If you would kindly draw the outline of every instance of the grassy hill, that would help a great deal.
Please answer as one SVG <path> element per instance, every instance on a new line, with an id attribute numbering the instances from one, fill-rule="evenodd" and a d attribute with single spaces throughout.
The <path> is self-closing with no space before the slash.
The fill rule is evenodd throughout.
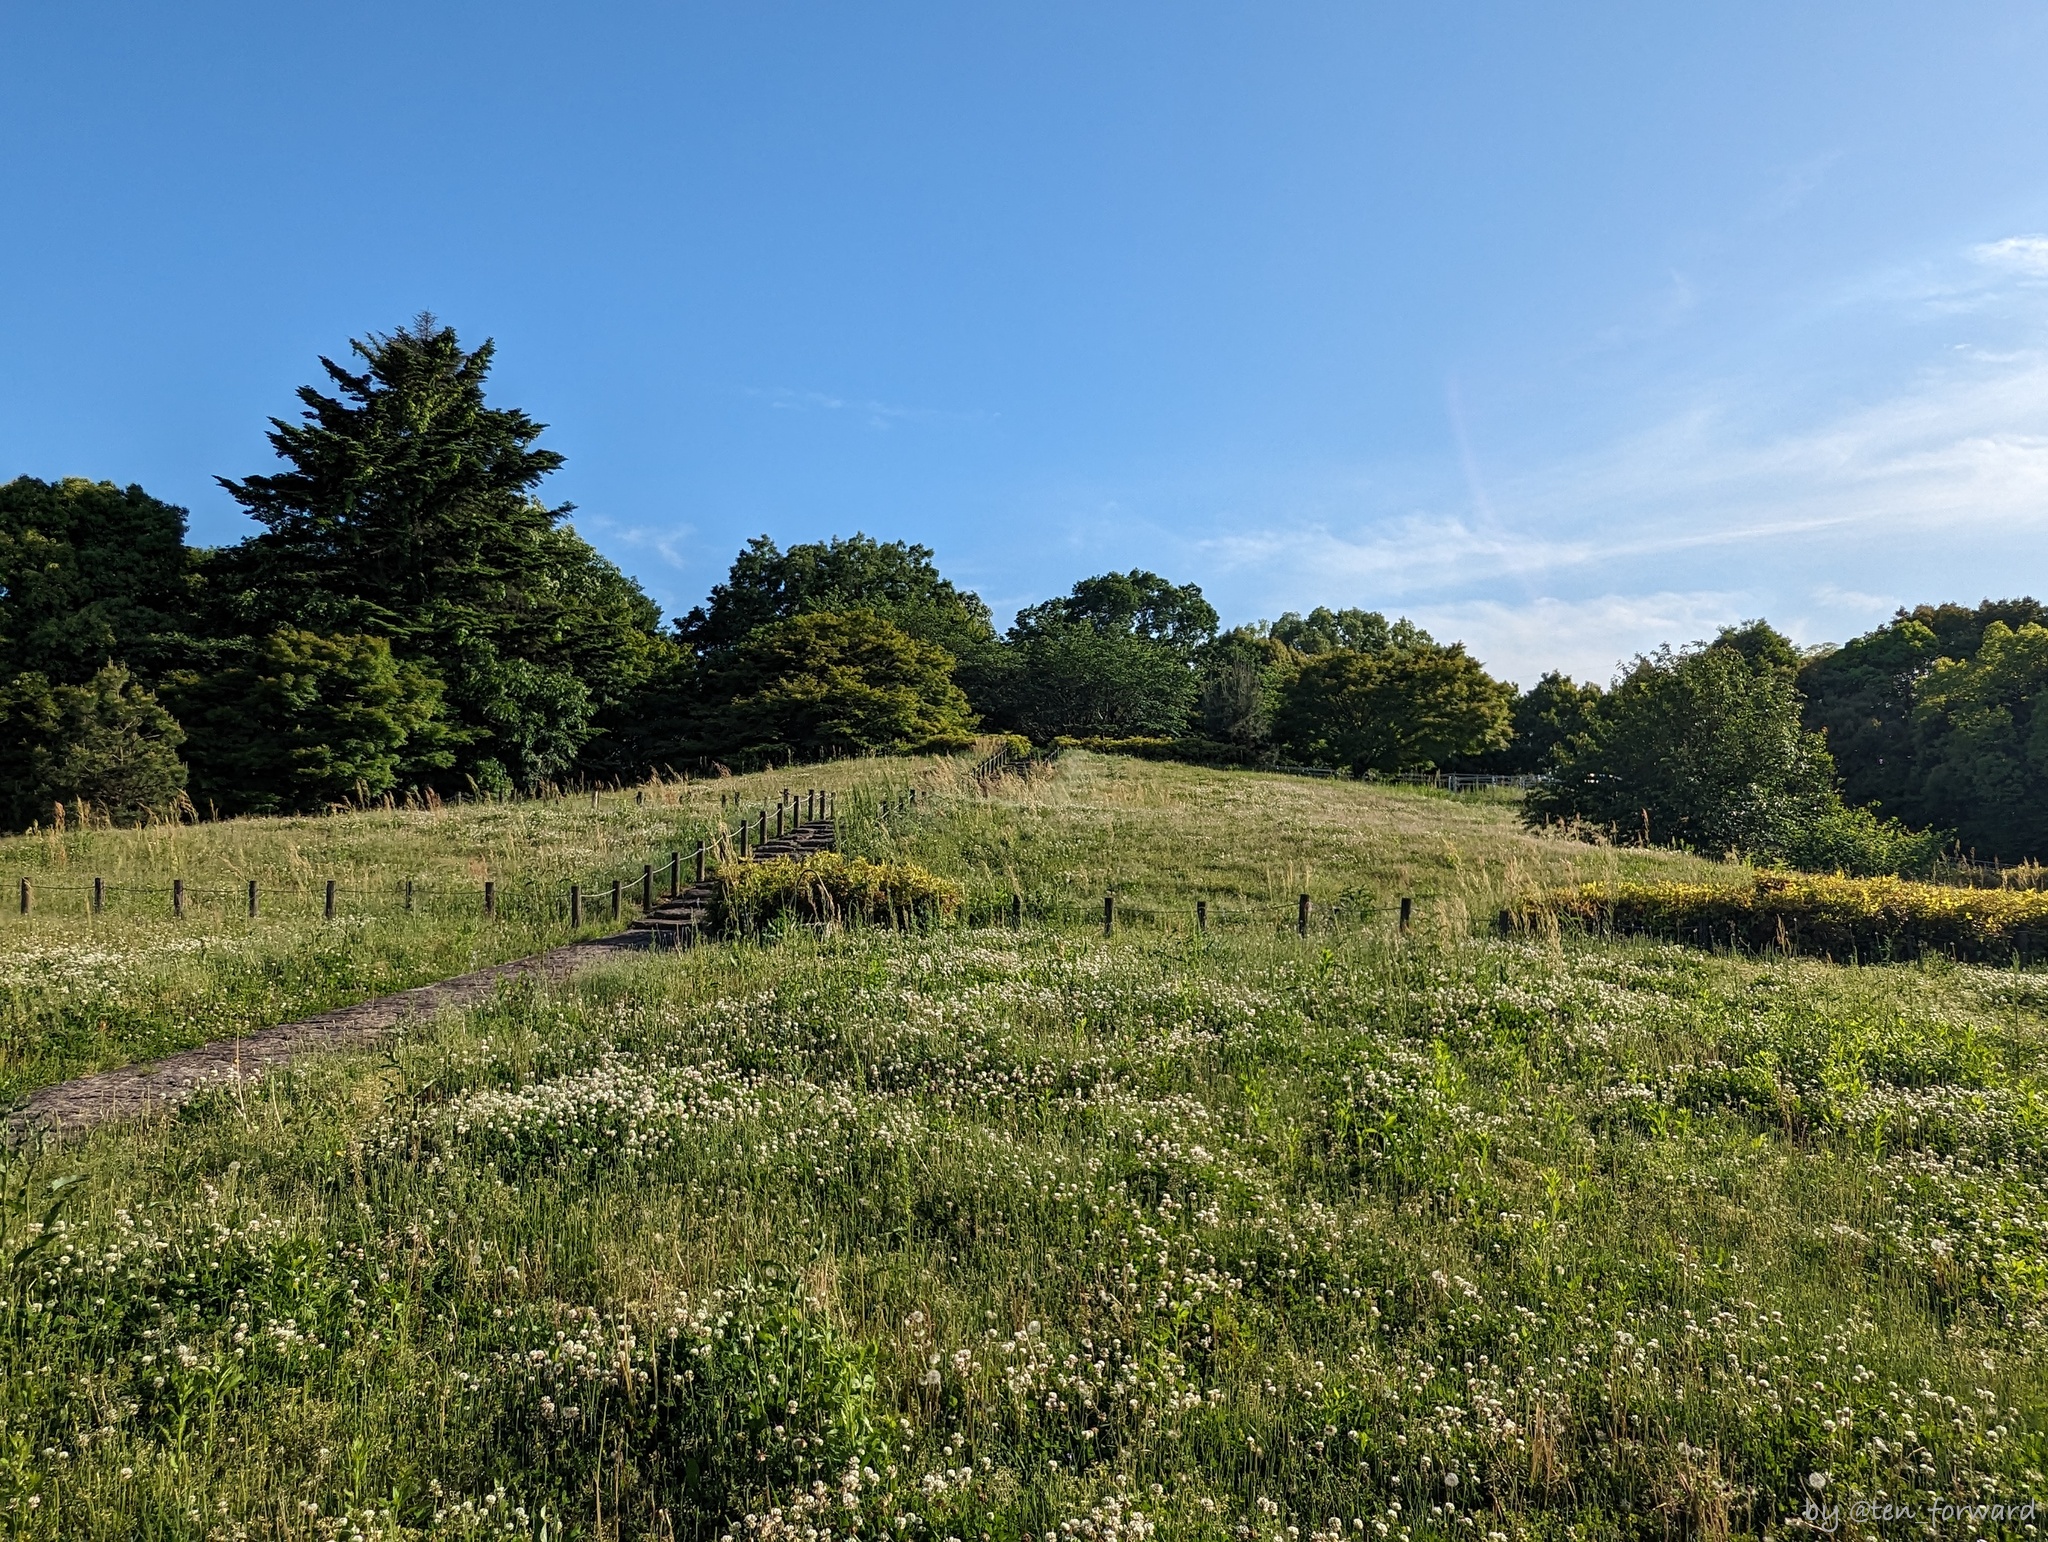
<path id="1" fill-rule="evenodd" d="M 1503 941 L 1470 926 L 1527 883 L 1709 865 L 1543 841 L 1486 800 L 1080 757 L 983 797 L 948 763 L 875 762 L 834 769 L 853 849 L 913 856 L 963 881 L 990 919 L 1021 891 L 1025 926 L 808 938 L 644 956 L 439 1021 L 387 1056 L 335 1057 L 157 1122 L 9 1158 L 0 1512 L 18 1534 L 53 1537 L 669 1537 L 1331 1542 L 1343 1538 L 1789 1535 L 1807 1506 L 1912 1505 L 1932 1535 L 2019 1535 L 2022 1524 L 1955 1510 L 2043 1492 L 2047 1280 L 2043 977 L 1935 964 L 1853 970 L 1626 943 Z M 453 861 L 500 810 L 409 825 L 388 815 L 246 830 L 248 842 L 382 841 L 379 868 Z M 674 837 L 627 794 L 602 807 L 621 858 Z M 715 816 L 726 786 L 693 790 L 660 818 Z M 441 936 L 438 920 L 376 917 L 364 935 Z M 1402 939 L 1381 904 L 1413 893 L 1423 921 Z M 590 819 L 587 804 L 515 811 L 525 821 Z M 1315 935 L 1293 936 L 1295 894 L 1315 897 Z M 1105 888 L 1132 924 L 1100 937 Z"/>

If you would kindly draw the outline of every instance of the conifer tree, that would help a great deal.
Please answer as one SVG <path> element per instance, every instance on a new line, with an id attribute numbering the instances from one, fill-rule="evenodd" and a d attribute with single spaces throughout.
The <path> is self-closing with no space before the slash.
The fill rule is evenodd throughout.
<path id="1" fill-rule="evenodd" d="M 409 328 L 351 343 L 361 370 L 321 359 L 333 392 L 303 387 L 301 422 L 273 419 L 269 440 L 287 469 L 220 483 L 264 530 L 202 566 L 218 632 L 257 639 L 284 627 L 331 636 L 385 636 L 399 659 L 419 664 L 441 679 L 458 761 L 453 773 L 491 789 L 526 785 L 567 771 L 592 733 L 599 713 L 624 699 L 649 676 L 661 651 L 657 609 L 634 584 L 563 524 L 572 506 L 544 504 L 537 490 L 563 457 L 536 444 L 545 427 L 518 409 L 491 406 L 483 394 L 494 344 L 465 351 L 452 329 L 423 314 Z"/>

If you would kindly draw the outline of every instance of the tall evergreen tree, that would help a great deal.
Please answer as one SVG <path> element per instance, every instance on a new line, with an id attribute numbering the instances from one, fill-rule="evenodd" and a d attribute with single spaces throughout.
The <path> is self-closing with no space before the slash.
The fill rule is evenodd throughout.
<path id="1" fill-rule="evenodd" d="M 364 366 L 358 371 L 321 359 L 334 392 L 301 388 L 302 421 L 272 420 L 271 443 L 288 470 L 220 483 L 264 530 L 239 546 L 213 555 L 203 569 L 219 632 L 254 638 L 287 628 L 327 635 L 387 637 L 397 658 L 422 665 L 445 683 L 445 706 L 458 756 L 454 772 L 489 788 L 528 784 L 566 772 L 595 730 L 598 716 L 642 684 L 659 661 L 658 611 L 639 589 L 563 524 L 571 505 L 545 505 L 536 492 L 563 457 L 536 444 L 544 427 L 521 411 L 488 405 L 483 390 L 495 351 L 491 342 L 466 351 L 451 328 L 424 314 L 411 327 L 351 344 Z"/>

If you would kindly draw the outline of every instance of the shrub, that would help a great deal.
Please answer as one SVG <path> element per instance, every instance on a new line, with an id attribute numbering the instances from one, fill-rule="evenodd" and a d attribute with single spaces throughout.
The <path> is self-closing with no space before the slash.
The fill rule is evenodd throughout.
<path id="1" fill-rule="evenodd" d="M 712 923 L 727 929 L 758 930 L 782 915 L 810 922 L 861 921 L 897 925 L 933 922 L 956 914 L 964 896 L 958 886 L 914 864 L 871 861 L 820 852 L 805 859 L 785 858 L 723 865 L 713 874 Z"/>
<path id="2" fill-rule="evenodd" d="M 1718 943 L 1734 942 L 1749 949 L 1779 948 L 1846 959 L 1917 957 L 1927 950 L 1971 962 L 2003 963 L 2034 956 L 2048 941 L 2048 892 L 1954 888 L 1887 877 L 1861 879 L 1763 872 L 1746 887 L 1675 883 L 1591 885 L 1554 892 L 1524 912 L 1524 923 L 1550 915 L 1591 928 Z"/>
<path id="3" fill-rule="evenodd" d="M 235 813 L 297 811 L 379 797 L 455 763 L 450 734 L 441 712 L 443 683 L 420 667 L 394 658 L 388 639 L 365 635 L 329 636 L 282 628 L 251 648 L 236 664 L 213 675 L 174 680 L 174 704 L 196 733 L 191 751 L 196 793 Z"/>
<path id="4" fill-rule="evenodd" d="M 1272 764 L 1274 757 L 1270 751 L 1220 740 L 1193 736 L 1171 737 L 1083 737 L 1061 736 L 1055 742 L 1060 748 L 1074 748 L 1101 754 L 1113 754 L 1158 761 L 1174 761 L 1213 766 L 1244 766 Z"/>
<path id="5" fill-rule="evenodd" d="M 107 664 L 82 686 L 53 685 L 39 673 L 23 673 L 0 689 L 0 804 L 12 824 L 50 816 L 56 803 L 116 824 L 134 824 L 168 813 L 181 804 L 188 769 L 176 755 L 185 733 L 168 711 L 119 664 Z"/>

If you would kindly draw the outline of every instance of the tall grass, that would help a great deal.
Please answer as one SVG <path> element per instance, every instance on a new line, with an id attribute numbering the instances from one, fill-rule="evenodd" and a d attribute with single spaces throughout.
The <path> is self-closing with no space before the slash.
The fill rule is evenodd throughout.
<path id="1" fill-rule="evenodd" d="M 334 1061 L 10 1168 L 9 1257 L 58 1197 L 70 1203 L 10 1272 L 0 1509 L 19 1534 L 48 1537 L 1126 1538 L 1595 1537 L 1783 1531 L 1813 1498 L 1936 1506 L 2023 1498 L 2041 1483 L 2048 1286 L 2039 979 L 1961 968 L 1840 971 L 1805 962 L 1745 963 L 1670 948 L 1146 934 L 1109 941 L 1038 928 L 915 936 L 875 932 L 646 956 L 445 1020 L 390 1058 Z"/>
<path id="2" fill-rule="evenodd" d="M 609 883 L 621 880 L 623 917 L 636 911 L 643 867 L 665 871 L 670 858 L 778 801 L 784 788 L 858 789 L 908 774 L 907 762 L 856 761 L 690 783 L 653 781 L 636 788 L 537 800 L 337 813 L 331 816 L 41 831 L 0 842 L 0 1100 L 79 1073 L 103 1069 L 460 973 L 610 930 Z M 585 889 L 584 926 L 570 926 L 569 886 Z M 173 884 L 183 880 L 185 914 L 173 916 Z M 21 880 L 30 882 L 30 911 L 21 915 L 17 897 Z M 336 918 L 326 920 L 326 884 L 336 883 Z M 104 909 L 92 912 L 94 878 L 103 880 Z M 258 885 L 258 916 L 247 914 L 250 881 Z M 493 884 L 494 915 L 482 912 L 485 882 Z"/>
<path id="3" fill-rule="evenodd" d="M 1037 874 L 1024 924 L 903 933 L 863 928 L 621 958 L 554 988 L 529 984 L 427 1025 L 385 1055 L 340 1055 L 63 1148 L 18 1149 L 0 1166 L 0 1528 L 37 1538 L 700 1538 L 710 1542 L 1095 1542 L 1796 1535 L 1889 1504 L 1925 1535 L 2028 1535 L 1978 1505 L 2023 1503 L 2048 1481 L 2048 984 L 2037 974 L 1934 963 L 1850 971 L 1803 959 L 1741 960 L 1643 941 L 1489 939 L 1462 925 L 1526 883 L 1701 870 L 1682 859 L 1547 844 L 1483 801 L 1075 759 L 1051 779 L 980 794 L 944 763 L 866 765 L 846 785 L 847 840 L 861 852 L 917 858 L 994 902 Z M 1347 891 L 1426 897 L 1432 921 L 1404 937 L 1336 910 Z M 1289 932 L 1300 886 L 1328 902 L 1330 921 L 1306 941 Z M 1139 923 L 1104 940 L 1091 901 L 1109 885 Z M 1192 936 L 1195 895 L 1234 919 Z"/>

